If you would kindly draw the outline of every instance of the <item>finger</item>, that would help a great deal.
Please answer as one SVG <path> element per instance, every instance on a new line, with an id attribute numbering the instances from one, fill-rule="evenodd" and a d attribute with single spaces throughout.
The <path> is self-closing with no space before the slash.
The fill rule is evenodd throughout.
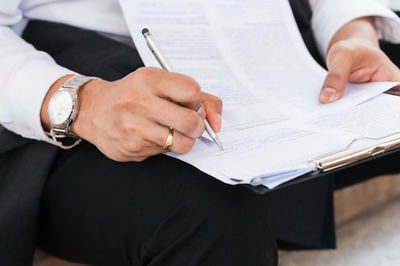
<path id="1" fill-rule="evenodd" d="M 194 110 L 198 110 L 201 106 L 201 92 L 200 85 L 195 81 L 191 78 L 185 75 L 174 73 L 168 73 L 168 75 L 159 82 L 156 87 L 158 92 L 158 96 L 162 97 L 167 98 L 184 106 L 190 108 Z"/>
<path id="2" fill-rule="evenodd" d="M 375 74 L 372 81 L 384 81 L 399 82 L 400 80 L 400 71 L 398 67 L 385 55 L 384 62 L 385 63 L 383 63 L 385 67 L 381 67 Z"/>
<path id="3" fill-rule="evenodd" d="M 176 130 L 172 130 L 172 145 L 167 149 L 173 152 L 182 154 L 189 152 L 193 145 L 195 141 L 195 139 L 186 136 Z M 170 133 L 170 128 L 154 123 L 151 128 L 153 129 L 147 134 L 146 139 L 156 145 L 162 149 L 166 142 Z"/>
<path id="4" fill-rule="evenodd" d="M 136 78 L 144 80 L 139 80 L 139 82 L 144 83 L 150 83 L 152 88 L 157 96 L 169 99 L 182 105 L 197 111 L 201 105 L 201 100 L 200 87 L 198 83 L 193 79 L 188 76 L 182 74 L 174 73 L 167 72 L 160 69 L 147 67 L 145 68 L 141 68 L 136 71 Z"/>
<path id="5" fill-rule="evenodd" d="M 213 129 L 217 132 L 219 132 L 221 128 L 221 124 L 222 122 L 221 117 L 222 107 L 222 103 L 221 99 L 213 95 L 209 94 L 203 92 L 202 101 L 206 114 L 207 119 Z"/>
<path id="6" fill-rule="evenodd" d="M 191 138 L 197 138 L 203 134 L 204 128 L 204 124 L 203 119 L 200 114 L 193 110 L 179 105 L 171 102 L 165 99 L 159 98 L 154 98 L 154 106 L 157 108 L 152 108 L 151 111 L 147 115 L 149 119 L 155 121 L 160 124 L 168 128 L 170 126 L 184 135 Z M 199 111 L 201 112 L 201 108 Z"/>
<path id="7" fill-rule="evenodd" d="M 391 71 L 387 71 L 387 74 L 390 76 L 386 79 L 382 79 L 392 82 L 400 82 L 400 70 L 395 66 L 394 67 Z M 400 85 L 396 85 L 398 86 L 394 86 L 391 90 L 398 91 L 400 90 Z M 399 92 L 396 93 L 398 94 L 394 94 L 398 96 L 399 94 Z M 381 80 L 376 80 L 379 81 Z"/>
<path id="8" fill-rule="evenodd" d="M 390 81 L 396 82 L 400 82 L 400 70 L 396 65 L 391 62 L 392 63 L 392 67 L 391 70 L 392 68 L 391 74 Z M 397 85 L 396 88 L 399 88 Z"/>
<path id="9" fill-rule="evenodd" d="M 353 65 L 352 57 L 351 53 L 345 52 L 340 52 L 342 53 L 337 53 L 328 60 L 328 73 L 319 96 L 319 101 L 322 103 L 330 103 L 335 101 L 339 99 L 343 95 L 351 73 Z"/>

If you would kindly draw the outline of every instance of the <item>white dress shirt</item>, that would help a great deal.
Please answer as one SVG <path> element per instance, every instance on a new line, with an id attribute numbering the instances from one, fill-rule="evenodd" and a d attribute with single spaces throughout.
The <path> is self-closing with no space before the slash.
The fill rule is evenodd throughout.
<path id="1" fill-rule="evenodd" d="M 330 41 L 334 34 L 345 24 L 356 18 L 368 16 L 375 16 L 375 24 L 379 37 L 388 41 L 397 43 L 400 42 L 400 29 L 399 25 L 400 21 L 399 17 L 394 13 L 389 10 L 388 5 L 392 6 L 395 1 L 391 0 L 393 3 L 389 3 L 389 0 L 309 0 L 311 6 L 313 11 L 312 25 L 318 48 L 322 55 L 326 54 Z"/>
<path id="2" fill-rule="evenodd" d="M 48 54 L 36 50 L 19 37 L 19 32 L 23 29 L 24 21 L 31 19 L 38 19 L 59 22 L 87 29 L 127 36 L 129 32 L 117 0 L 0 0 L 0 124 L 23 137 L 52 142 L 43 131 L 40 120 L 40 112 L 42 103 L 49 88 L 58 78 L 74 72 L 56 64 Z M 382 2 L 387 0 L 310 0 L 313 13 L 312 24 L 320 51 L 324 55 L 332 37 L 337 30 L 346 23 L 356 18 L 366 16 L 376 16 L 376 27 L 381 37 L 394 42 L 400 42 L 400 19 Z"/>

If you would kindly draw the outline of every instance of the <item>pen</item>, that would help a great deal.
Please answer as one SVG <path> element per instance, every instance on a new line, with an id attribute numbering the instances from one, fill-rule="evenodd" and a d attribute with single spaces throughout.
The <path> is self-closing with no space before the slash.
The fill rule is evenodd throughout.
<path id="1" fill-rule="evenodd" d="M 151 33 L 147 28 L 142 29 L 142 33 L 146 41 L 149 48 L 163 69 L 169 72 L 174 72 L 172 65 L 161 49 L 160 47 Z M 210 125 L 207 119 L 206 118 L 204 119 L 205 129 L 210 136 L 221 150 L 223 150 L 224 149 L 222 143 L 217 135 Z"/>

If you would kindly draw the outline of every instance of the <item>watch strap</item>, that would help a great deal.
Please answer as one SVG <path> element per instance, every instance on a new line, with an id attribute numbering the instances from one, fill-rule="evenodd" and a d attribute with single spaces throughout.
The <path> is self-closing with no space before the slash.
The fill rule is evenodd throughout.
<path id="1" fill-rule="evenodd" d="M 69 137 L 65 136 L 56 135 L 56 133 L 52 128 L 50 131 L 50 135 L 55 143 L 61 148 L 67 150 L 72 148 L 78 145 L 82 140 L 82 138 L 78 137 L 71 137 L 71 134 Z M 64 141 L 63 143 L 61 140 L 62 138 Z"/>
<path id="2" fill-rule="evenodd" d="M 84 76 L 78 75 L 80 76 L 76 76 L 72 77 L 65 82 L 61 87 L 62 88 L 67 88 L 77 90 L 82 86 L 91 80 L 95 79 L 99 79 L 96 77 L 92 77 Z"/>
<path id="3" fill-rule="evenodd" d="M 59 147 L 63 149 L 70 149 L 78 145 L 82 140 L 80 137 L 74 134 L 70 130 L 70 128 L 79 111 L 79 106 L 77 103 L 74 108 L 77 108 L 74 111 L 74 115 L 71 119 L 70 123 L 69 123 L 63 128 L 58 128 L 52 125 L 51 129 L 49 134 Z M 97 77 L 90 77 L 84 76 L 78 75 L 80 76 L 75 76 L 67 80 L 58 90 L 63 90 L 68 89 L 73 91 L 78 99 L 78 91 L 80 87 L 81 87 L 91 80 L 98 79 Z"/>

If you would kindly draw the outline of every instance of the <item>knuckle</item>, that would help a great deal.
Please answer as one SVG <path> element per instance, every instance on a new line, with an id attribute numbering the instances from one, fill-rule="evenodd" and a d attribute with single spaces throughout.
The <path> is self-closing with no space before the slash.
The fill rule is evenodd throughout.
<path id="1" fill-rule="evenodd" d="M 190 78 L 188 78 L 187 83 L 186 85 L 185 83 L 185 88 L 188 100 L 188 101 L 193 102 L 200 99 L 200 95 L 201 91 L 200 85 L 197 82 Z"/>
<path id="2" fill-rule="evenodd" d="M 149 113 L 153 107 L 151 97 L 148 95 L 143 93 L 139 93 L 138 95 L 137 93 L 135 99 L 132 99 L 132 103 L 134 108 L 141 113 Z"/>
<path id="3" fill-rule="evenodd" d="M 339 73 L 341 72 L 331 71 L 333 72 L 329 73 L 329 80 L 330 82 L 334 82 L 341 81 L 343 78 L 343 74 Z"/>
<path id="4" fill-rule="evenodd" d="M 154 69 L 153 69 L 149 67 L 141 67 L 139 68 L 134 72 L 136 77 L 138 77 L 147 78 L 152 76 L 154 72 Z"/>
<path id="5" fill-rule="evenodd" d="M 143 93 L 139 93 L 133 90 L 128 90 L 122 94 L 119 100 L 118 107 L 123 110 L 130 110 L 136 112 L 145 113 L 149 112 L 150 109 L 152 105 L 151 104 L 151 99 L 148 94 Z"/>
<path id="6" fill-rule="evenodd" d="M 132 138 L 136 138 L 139 134 L 140 124 L 137 122 L 129 118 L 122 118 L 121 120 L 116 123 L 116 132 L 118 132 L 118 137 L 125 139 L 125 140 L 130 138 L 132 141 Z"/>
<path id="7" fill-rule="evenodd" d="M 223 105 L 223 103 L 222 99 L 221 99 L 217 97 L 216 98 L 215 102 L 217 106 L 217 107 L 222 109 Z"/>
<path id="8" fill-rule="evenodd" d="M 157 74 L 161 72 L 162 70 L 152 67 L 141 67 L 134 71 L 132 76 L 133 80 L 131 81 L 136 82 L 138 83 L 136 84 L 141 84 L 142 87 L 143 85 L 144 84 L 149 84 L 147 83 L 157 82 Z"/>
<path id="9" fill-rule="evenodd" d="M 340 41 L 334 45 L 329 51 L 327 57 L 327 61 L 328 65 L 332 62 L 336 60 L 338 60 L 343 61 L 341 60 L 351 61 L 355 55 L 356 53 L 356 48 L 352 45 L 344 41 Z"/>
<path id="10" fill-rule="evenodd" d="M 138 129 L 135 127 L 128 124 L 129 125 L 123 125 L 122 128 L 123 135 L 128 136 L 133 136 L 137 134 L 138 133 Z"/>
<path id="11" fill-rule="evenodd" d="M 135 91 L 131 90 L 124 90 L 118 97 L 115 102 L 115 106 L 120 110 L 122 110 L 129 109 L 135 101 L 137 98 Z"/>
<path id="12" fill-rule="evenodd" d="M 195 139 L 189 138 L 183 138 L 179 143 L 177 148 L 177 152 L 183 154 L 188 153 L 191 149 L 193 146 L 195 142 Z"/>
<path id="13" fill-rule="evenodd" d="M 133 154 L 141 152 L 143 148 L 143 145 L 139 142 L 130 142 L 126 144 L 125 147 L 128 152 L 128 153 Z"/>
<path id="14" fill-rule="evenodd" d="M 200 119 L 196 112 L 192 110 L 192 111 L 187 112 L 185 116 L 183 117 L 182 121 L 185 121 L 183 125 L 183 130 L 185 135 L 192 136 L 196 131 L 199 127 Z"/>
<path id="15" fill-rule="evenodd" d="M 124 90 L 126 91 L 123 91 L 116 101 L 116 105 L 119 107 L 125 108 L 130 105 L 133 99 L 135 99 L 135 97 L 133 91 L 129 90 Z"/>

